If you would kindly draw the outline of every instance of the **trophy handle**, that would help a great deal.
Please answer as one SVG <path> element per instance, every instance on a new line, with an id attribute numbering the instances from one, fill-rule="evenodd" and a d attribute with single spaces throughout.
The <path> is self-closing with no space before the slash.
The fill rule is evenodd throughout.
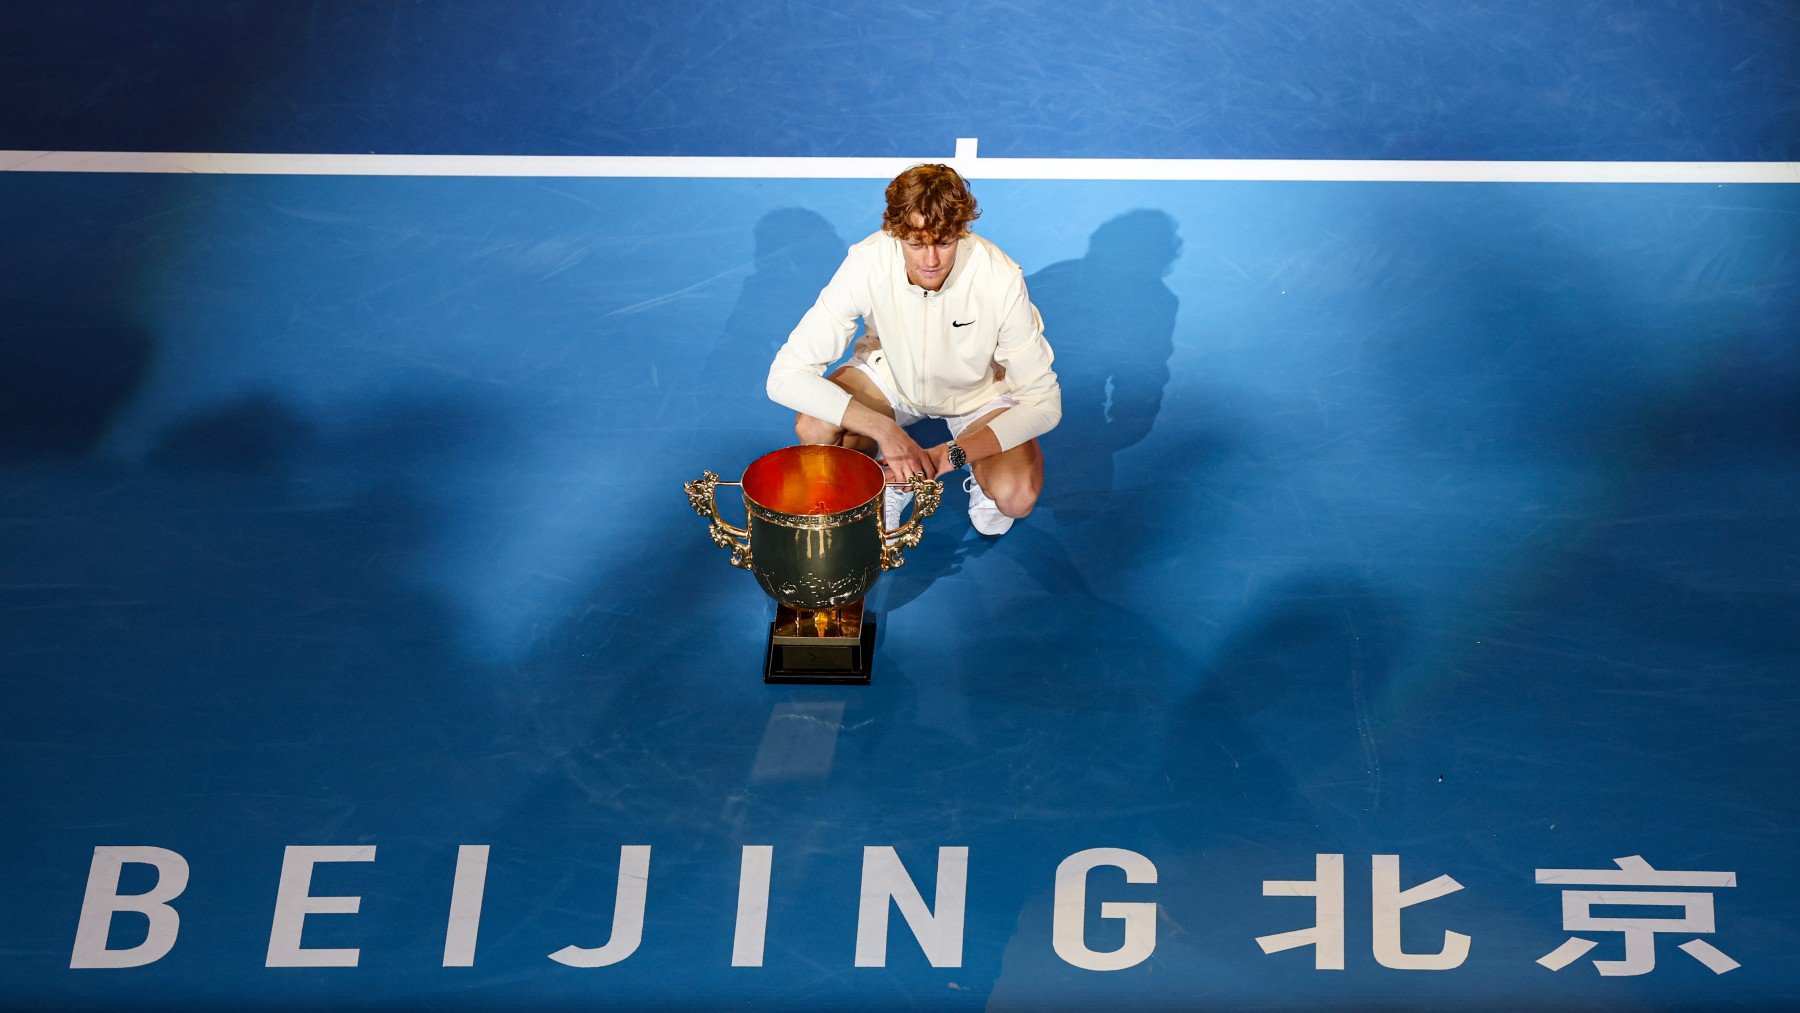
<path id="1" fill-rule="evenodd" d="M 709 470 L 703 472 L 701 478 L 685 483 L 684 487 L 691 506 L 700 517 L 710 519 L 709 531 L 714 542 L 720 547 L 730 549 L 730 565 L 745 569 L 751 568 L 752 560 L 749 530 L 728 523 L 720 516 L 716 493 L 717 486 L 742 486 L 736 482 L 722 482 L 719 476 Z"/>
<path id="2" fill-rule="evenodd" d="M 915 496 L 912 515 L 905 524 L 891 531 L 885 529 L 885 518 L 881 518 L 883 539 L 881 564 L 884 571 L 895 569 L 904 564 L 902 549 L 916 548 L 923 536 L 922 521 L 935 512 L 940 503 L 943 489 L 942 482 L 921 476 L 904 483 L 888 483 L 894 485 L 909 485 Z"/>

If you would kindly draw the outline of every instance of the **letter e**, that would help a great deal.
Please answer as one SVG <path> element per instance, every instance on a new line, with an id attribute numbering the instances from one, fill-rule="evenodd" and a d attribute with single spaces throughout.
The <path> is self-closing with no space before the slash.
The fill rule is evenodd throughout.
<path id="1" fill-rule="evenodd" d="M 360 909 L 360 896 L 311 896 L 310 889 L 313 866 L 321 862 L 362 862 L 374 860 L 376 849 L 373 845 L 361 846 L 288 846 L 285 850 L 265 967 L 356 967 L 361 953 L 357 948 L 331 948 L 301 949 L 305 917 L 310 914 L 356 914 Z"/>

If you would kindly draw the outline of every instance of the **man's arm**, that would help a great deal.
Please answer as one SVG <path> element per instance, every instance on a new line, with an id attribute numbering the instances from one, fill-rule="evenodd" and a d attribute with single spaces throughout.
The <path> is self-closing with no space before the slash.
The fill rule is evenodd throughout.
<path id="1" fill-rule="evenodd" d="M 933 459 L 890 416 L 856 401 L 847 389 L 823 377 L 826 370 L 843 354 L 855 332 L 856 320 L 866 313 L 866 281 L 853 253 L 847 257 L 774 358 L 766 384 L 767 395 L 781 405 L 874 440 L 887 467 L 898 480 L 918 474 L 938 475 Z"/>
<path id="2" fill-rule="evenodd" d="M 1061 418 L 1061 390 L 1052 367 L 1053 354 L 1043 334 L 1042 318 L 1031 303 L 1021 275 L 1010 289 L 994 360 L 1005 369 L 1012 395 L 1019 404 L 1000 413 L 988 425 L 966 432 L 956 441 L 971 463 L 991 457 L 1030 441 L 1054 428 Z M 930 449 L 940 467 L 939 475 L 949 470 L 946 446 Z"/>
<path id="3" fill-rule="evenodd" d="M 839 425 L 850 431 L 872 439 L 878 444 L 884 466 L 890 471 L 893 480 L 905 480 L 917 475 L 936 477 L 948 470 L 942 447 L 936 448 L 937 456 L 933 457 L 933 451 L 923 448 L 891 417 L 852 399 Z"/>

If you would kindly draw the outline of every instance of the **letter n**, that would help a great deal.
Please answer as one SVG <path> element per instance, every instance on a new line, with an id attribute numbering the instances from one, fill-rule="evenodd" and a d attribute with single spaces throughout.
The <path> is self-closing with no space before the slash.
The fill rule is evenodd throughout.
<path id="1" fill-rule="evenodd" d="M 886 967 L 889 901 L 899 909 L 932 967 L 961 967 L 968 858 L 968 847 L 943 847 L 939 849 L 935 904 L 929 909 L 892 846 L 867 846 L 864 854 L 855 961 L 857 967 Z"/>

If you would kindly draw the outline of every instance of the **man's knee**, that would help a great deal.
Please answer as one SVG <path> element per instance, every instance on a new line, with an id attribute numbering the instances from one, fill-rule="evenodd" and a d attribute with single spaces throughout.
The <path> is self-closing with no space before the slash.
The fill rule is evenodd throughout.
<path id="1" fill-rule="evenodd" d="M 846 430 L 840 427 L 803 413 L 796 416 L 795 428 L 796 436 L 803 445 L 840 445 Z"/>
<path id="2" fill-rule="evenodd" d="M 1002 514 L 1017 519 L 1027 517 L 1035 507 L 1041 490 L 1041 483 L 1028 475 L 1024 475 L 995 481 L 996 488 L 989 489 L 984 484 L 983 489 L 994 501 Z"/>

